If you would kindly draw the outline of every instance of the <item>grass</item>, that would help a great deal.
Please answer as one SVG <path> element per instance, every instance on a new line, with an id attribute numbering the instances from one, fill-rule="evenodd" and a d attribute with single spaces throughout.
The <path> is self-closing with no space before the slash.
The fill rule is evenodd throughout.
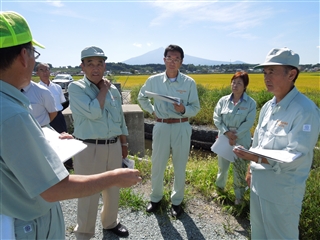
<path id="1" fill-rule="evenodd" d="M 217 157 L 212 153 L 205 156 L 200 156 L 194 153 L 191 148 L 189 160 L 187 165 L 185 197 L 182 203 L 183 207 L 188 206 L 189 200 L 201 195 L 208 203 L 213 201 L 219 204 L 224 212 L 231 215 L 242 218 L 249 219 L 249 208 L 250 200 L 249 191 L 245 191 L 244 199 L 241 205 L 234 205 L 235 195 L 233 190 L 232 167 L 229 170 L 229 178 L 224 191 L 220 191 L 214 187 L 214 183 L 218 172 Z M 308 180 L 301 214 L 299 227 L 300 231 L 300 239 L 320 239 L 320 211 L 319 207 L 320 203 L 319 187 L 320 171 L 320 153 L 319 149 L 314 149 L 315 153 L 313 165 Z M 120 205 L 124 207 L 129 207 L 136 211 L 144 211 L 148 200 L 144 199 L 141 194 L 135 195 L 130 187 L 129 189 L 121 189 L 120 194 Z M 174 177 L 173 174 L 173 167 L 171 159 L 169 159 L 164 177 L 164 195 L 160 211 L 160 213 L 166 213 L 170 204 L 170 196 Z M 140 170 L 143 180 L 143 185 L 151 176 L 151 163 L 150 158 L 146 161 L 135 159 L 135 167 Z M 231 231 L 230 226 L 226 223 L 224 227 L 226 232 Z M 148 195 L 152 189 L 148 189 Z M 317 146 L 320 146 L 319 140 Z"/>

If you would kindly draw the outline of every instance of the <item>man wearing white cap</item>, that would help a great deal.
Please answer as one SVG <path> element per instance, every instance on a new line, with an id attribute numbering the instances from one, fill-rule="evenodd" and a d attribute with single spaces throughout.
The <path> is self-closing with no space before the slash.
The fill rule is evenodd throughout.
<path id="1" fill-rule="evenodd" d="M 251 161 L 246 178 L 251 188 L 250 203 L 251 239 L 299 239 L 299 232 L 298 227 L 305 187 L 313 159 L 313 151 L 319 135 L 320 129 L 320 112 L 318 106 L 304 95 L 298 91 L 294 84 L 299 74 L 299 55 L 287 48 L 281 48 L 279 49 L 272 49 L 267 56 L 265 62 L 255 67 L 263 68 L 264 80 L 268 91 L 274 94 L 274 97 L 263 106 L 260 113 L 258 124 L 255 130 L 252 147 L 258 149 L 263 149 L 280 150 L 292 153 L 301 153 L 301 156 L 290 162 L 283 163 L 277 162 L 269 158 L 262 158 L 252 154 L 246 153 L 240 150 L 233 150 L 238 157 Z"/>
<path id="2" fill-rule="evenodd" d="M 121 104 L 121 96 L 116 87 L 107 80 L 103 78 L 106 67 L 105 61 L 107 58 L 101 48 L 92 46 L 82 50 L 81 55 L 81 66 L 85 75 L 83 79 L 74 82 L 70 84 L 68 89 L 70 102 L 70 107 L 74 121 L 74 131 L 73 135 L 78 139 L 86 143 L 88 147 L 83 151 L 74 157 L 74 165 L 75 173 L 80 174 L 85 174 L 100 173 L 122 167 L 122 158 L 126 158 L 128 154 L 128 145 L 126 137 L 128 132 Z M 121 237 L 125 237 L 129 235 L 128 230 L 120 222 L 117 217 L 118 213 L 119 197 L 119 188 L 115 187 L 102 191 L 103 205 L 101 213 L 101 220 L 104 231 L 108 230 Z M 92 196 L 78 199 L 78 209 L 77 224 L 74 230 L 77 239 L 89 239 L 94 235 L 97 212 L 100 194 L 98 193 Z"/>
<path id="3" fill-rule="evenodd" d="M 99 174 L 83 176 L 74 174 L 70 175 L 56 153 L 46 140 L 42 129 L 30 112 L 28 107 L 30 103 L 28 99 L 20 90 L 30 83 L 35 61 L 40 55 L 33 46 L 44 47 L 33 39 L 27 22 L 21 15 L 15 12 L 0 12 L 0 27 L 1 31 L 0 40 L 0 101 L 1 105 L 0 118 L 0 190 L 1 194 L 0 201 L 0 239 L 65 239 L 65 228 L 62 210 L 59 201 L 86 196 L 97 193 L 108 187 L 128 187 L 140 181 L 139 171 L 131 169 L 119 169 Z M 4 235 L 4 231 L 8 231 L 8 235 Z M 7 220 L 4 224 L 3 219 Z"/>

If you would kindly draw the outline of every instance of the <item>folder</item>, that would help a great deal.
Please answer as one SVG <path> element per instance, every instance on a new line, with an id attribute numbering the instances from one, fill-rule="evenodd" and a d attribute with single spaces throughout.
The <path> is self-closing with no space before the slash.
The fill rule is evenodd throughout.
<path id="1" fill-rule="evenodd" d="M 57 154 L 62 162 L 64 162 L 83 150 L 88 146 L 82 142 L 76 139 L 61 139 L 59 138 L 60 134 L 54 130 L 48 127 L 43 127 L 42 129 L 44 133 L 45 137 L 50 145 Z"/>
<path id="2" fill-rule="evenodd" d="M 176 104 L 180 105 L 181 99 L 177 97 L 167 96 L 168 95 L 163 95 L 148 91 L 145 91 L 145 95 L 151 98 L 152 98 L 165 101 L 171 103 L 178 103 Z"/>
<path id="3" fill-rule="evenodd" d="M 236 146 L 233 148 L 241 150 L 245 152 L 250 153 L 263 158 L 267 158 L 281 163 L 289 163 L 293 161 L 302 155 L 300 152 L 291 152 L 284 150 L 263 149 L 261 148 L 251 148 L 248 150 L 244 148 L 241 146 Z"/>

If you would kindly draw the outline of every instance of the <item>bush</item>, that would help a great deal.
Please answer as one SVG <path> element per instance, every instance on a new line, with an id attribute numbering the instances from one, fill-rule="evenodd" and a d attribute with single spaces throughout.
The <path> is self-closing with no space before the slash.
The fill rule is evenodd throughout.
<path id="1" fill-rule="evenodd" d="M 319 148 L 320 144 L 320 141 L 318 141 L 317 146 L 314 150 L 314 155 L 313 162 L 309 176 L 306 185 L 306 190 L 303 202 L 302 209 L 299 226 L 300 234 L 300 239 L 320 239 L 320 207 L 319 209 L 320 203 L 320 190 L 319 186 L 320 172 L 320 152 Z"/>

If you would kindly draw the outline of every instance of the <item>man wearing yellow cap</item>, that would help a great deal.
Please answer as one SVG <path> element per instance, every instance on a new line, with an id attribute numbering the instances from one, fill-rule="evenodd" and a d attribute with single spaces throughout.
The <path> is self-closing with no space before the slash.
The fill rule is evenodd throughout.
<path id="1" fill-rule="evenodd" d="M 28 24 L 22 16 L 14 12 L 0 12 L 0 96 L 1 109 L 0 114 L 0 174 L 1 178 L 0 187 L 1 196 L 0 201 L 0 215 L 4 215 L 11 219 L 13 228 L 12 235 L 17 239 L 65 239 L 65 229 L 62 211 L 58 201 L 68 199 L 82 197 L 97 193 L 108 187 L 128 187 L 140 181 L 139 171 L 130 169 L 120 169 L 95 175 L 70 175 L 57 155 L 46 140 L 40 126 L 28 111 L 29 101 L 20 90 L 29 84 L 36 59 L 40 55 L 33 46 L 44 47 L 33 39 Z M 4 227 L 1 219 L 0 233 L 2 236 Z"/>

